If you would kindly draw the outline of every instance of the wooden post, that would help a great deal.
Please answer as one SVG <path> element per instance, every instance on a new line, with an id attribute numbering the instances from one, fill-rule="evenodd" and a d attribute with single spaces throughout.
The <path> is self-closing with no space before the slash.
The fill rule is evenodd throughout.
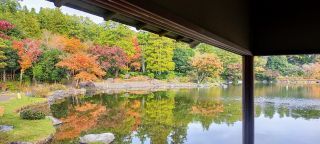
<path id="1" fill-rule="evenodd" d="M 243 72 L 242 99 L 243 123 L 242 127 L 243 137 L 243 144 L 254 144 L 254 73 L 253 69 L 254 65 L 253 62 L 254 58 L 255 57 L 246 55 L 242 57 L 243 61 L 243 64 L 242 62 L 243 68 Z"/>

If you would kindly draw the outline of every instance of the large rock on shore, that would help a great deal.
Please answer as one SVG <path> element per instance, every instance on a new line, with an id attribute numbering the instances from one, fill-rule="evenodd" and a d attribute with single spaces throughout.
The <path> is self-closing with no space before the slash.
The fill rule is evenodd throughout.
<path id="1" fill-rule="evenodd" d="M 5 125 L 0 125 L 0 132 L 7 132 L 13 130 L 13 126 Z"/>
<path id="2" fill-rule="evenodd" d="M 75 89 L 71 88 L 71 89 L 64 90 L 60 90 L 54 91 L 50 96 L 49 94 L 48 99 L 49 103 L 53 103 L 56 100 L 63 99 L 70 96 L 75 96 L 82 95 L 86 93 L 86 89 Z"/>
<path id="3" fill-rule="evenodd" d="M 47 116 L 52 122 L 54 126 L 55 126 L 59 125 L 63 123 L 62 121 L 58 119 L 53 117 L 54 116 Z"/>
<path id="4" fill-rule="evenodd" d="M 82 137 L 80 137 L 80 142 L 83 143 L 95 143 L 99 142 L 101 143 L 108 144 L 112 142 L 115 138 L 115 136 L 111 133 L 103 133 L 99 134 L 89 134 Z"/>

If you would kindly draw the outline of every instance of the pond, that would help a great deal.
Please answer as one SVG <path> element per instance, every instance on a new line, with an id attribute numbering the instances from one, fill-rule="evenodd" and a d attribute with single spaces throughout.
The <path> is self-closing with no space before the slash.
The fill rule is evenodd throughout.
<path id="1" fill-rule="evenodd" d="M 242 144 L 242 135 L 241 86 L 231 86 L 227 88 L 215 87 L 211 88 L 170 90 L 166 91 L 150 92 L 135 91 L 130 93 L 110 94 L 99 94 L 91 96 L 71 97 L 63 101 L 58 102 L 50 106 L 51 111 L 54 116 L 60 119 L 65 123 L 57 128 L 57 132 L 54 137 L 53 143 L 77 143 L 77 138 L 85 134 L 111 132 L 116 136 L 114 143 L 119 144 L 128 143 L 163 144 L 167 143 L 208 144 L 216 143 L 237 144 Z M 320 85 L 266 85 L 258 84 L 255 88 L 255 140 L 257 144 L 281 144 L 285 143 L 296 144 L 315 144 L 320 142 Z"/>

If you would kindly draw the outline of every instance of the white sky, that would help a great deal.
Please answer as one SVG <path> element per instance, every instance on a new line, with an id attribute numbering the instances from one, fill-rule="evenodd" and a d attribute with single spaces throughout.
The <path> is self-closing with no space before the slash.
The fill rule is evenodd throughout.
<path id="1" fill-rule="evenodd" d="M 23 8 L 23 6 L 27 6 L 28 9 L 35 8 L 36 12 L 40 12 L 39 11 L 41 7 L 46 8 L 55 8 L 54 4 L 51 2 L 44 0 L 24 0 L 19 2 Z M 87 17 L 96 23 L 100 23 L 104 22 L 103 18 L 90 14 L 80 11 L 67 7 L 63 6 L 60 8 L 63 13 L 71 15 L 75 15 L 80 16 Z"/>

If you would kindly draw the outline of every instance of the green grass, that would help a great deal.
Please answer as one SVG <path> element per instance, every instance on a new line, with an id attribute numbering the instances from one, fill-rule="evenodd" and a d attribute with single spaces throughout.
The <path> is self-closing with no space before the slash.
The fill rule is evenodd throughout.
<path id="1" fill-rule="evenodd" d="M 53 126 L 51 122 L 48 118 L 41 120 L 24 120 L 20 118 L 18 113 L 16 113 L 16 110 L 20 108 L 25 106 L 42 102 L 44 102 L 47 100 L 45 98 L 41 98 L 25 97 L 25 96 L 20 99 L 15 98 L 8 101 L 2 102 L 0 102 L 0 106 L 5 108 L 4 116 L 0 117 L 0 125 L 10 125 L 14 126 L 14 130 L 10 131 L 11 132 L 0 133 L 0 143 L 5 143 L 15 141 L 36 142 L 44 139 L 51 134 L 55 133 L 55 129 Z"/>

